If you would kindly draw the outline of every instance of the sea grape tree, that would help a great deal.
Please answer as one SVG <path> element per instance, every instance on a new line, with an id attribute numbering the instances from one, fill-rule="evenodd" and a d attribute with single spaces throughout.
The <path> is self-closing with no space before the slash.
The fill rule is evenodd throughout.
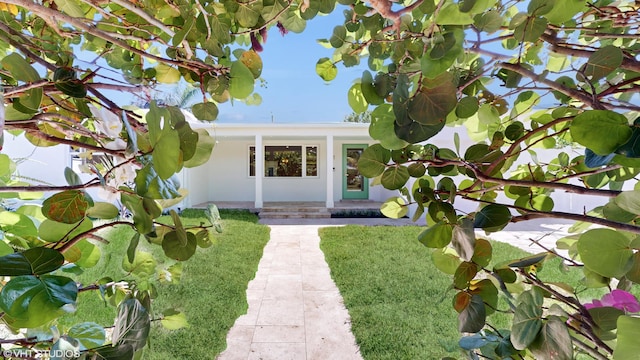
<path id="1" fill-rule="evenodd" d="M 571 359 L 579 352 L 595 358 L 628 358 L 635 349 L 638 332 L 637 299 L 631 307 L 600 306 L 587 308 L 576 294 L 581 287 L 615 287 L 628 296 L 640 280 L 638 205 L 640 198 L 636 177 L 640 171 L 638 90 L 640 85 L 639 36 L 640 15 L 636 2 L 584 1 L 463 1 L 421 1 L 397 3 L 386 1 L 348 1 L 344 24 L 335 27 L 327 43 L 335 49 L 333 57 L 319 60 L 316 72 L 328 81 L 336 76 L 339 62 L 351 67 L 366 57 L 368 68 L 348 92 L 349 102 L 356 113 L 372 109 L 370 135 L 380 142 L 364 151 L 358 165 L 361 172 L 385 188 L 399 190 L 399 196 L 388 200 L 381 210 L 390 217 L 403 217 L 415 206 L 414 220 L 426 218 L 427 227 L 418 240 L 433 250 L 432 256 L 439 269 L 452 276 L 453 304 L 459 315 L 459 330 L 465 334 L 460 343 L 473 357 Z M 540 254 L 500 264 L 491 264 L 491 243 L 475 235 L 476 228 L 488 233 L 500 231 L 511 223 L 543 218 L 574 220 L 573 235 L 558 241 L 558 247 L 569 252 L 561 256 L 556 250 L 543 248 Z M 536 268 L 557 257 L 585 276 L 581 284 L 552 284 L 537 276 Z M 601 199 L 597 207 L 572 212 L 556 210 L 555 195 L 566 192 Z M 450 147 L 432 145 L 446 126 L 463 126 L 474 143 L 462 149 L 459 135 L 450 135 Z M 513 314 L 513 324 L 508 330 L 492 327 L 489 315 L 497 311 Z M 464 201 L 477 203 L 475 211 L 462 211 L 459 204 Z M 500 309 L 498 298 L 503 297 L 508 305 Z"/>

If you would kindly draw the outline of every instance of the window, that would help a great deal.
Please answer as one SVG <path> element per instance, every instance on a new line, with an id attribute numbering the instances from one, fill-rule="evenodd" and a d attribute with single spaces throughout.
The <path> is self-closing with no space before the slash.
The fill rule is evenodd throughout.
<path id="1" fill-rule="evenodd" d="M 317 158 L 318 146 L 286 145 L 281 145 L 273 146 L 269 145 L 264 147 L 264 177 L 314 177 L 318 176 L 318 162 Z M 249 152 L 249 176 L 255 176 L 255 147 L 250 145 Z"/>

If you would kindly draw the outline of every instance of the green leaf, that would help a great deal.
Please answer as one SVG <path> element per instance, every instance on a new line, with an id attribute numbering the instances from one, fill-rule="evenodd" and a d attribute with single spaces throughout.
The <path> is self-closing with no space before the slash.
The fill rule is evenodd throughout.
<path id="1" fill-rule="evenodd" d="M 562 319 L 556 316 L 549 316 L 548 320 L 543 325 L 538 336 L 535 340 L 529 347 L 536 359 L 545 360 L 573 360 L 573 349 L 572 340 L 566 325 Z"/>
<path id="2" fill-rule="evenodd" d="M 72 17 L 79 18 L 85 18 L 85 13 L 80 6 L 76 3 L 70 0 L 54 0 L 57 7 L 65 13 Z"/>
<path id="3" fill-rule="evenodd" d="M 55 87 L 66 95 L 79 99 L 86 97 L 87 93 L 87 88 L 83 82 L 79 80 L 75 79 L 74 80 L 62 81 L 54 83 Z"/>
<path id="4" fill-rule="evenodd" d="M 255 83 L 253 75 L 250 69 L 240 61 L 235 61 L 231 63 L 230 72 L 229 92 L 232 97 L 239 99 L 243 99 L 249 96 L 254 90 Z"/>
<path id="5" fill-rule="evenodd" d="M 67 312 L 75 310 L 75 305 L 78 289 L 75 282 L 69 278 L 60 276 L 46 275 L 37 276 L 27 275 L 13 277 L 9 282 L 5 284 L 0 293 L 0 308 L 6 313 L 4 318 L 12 327 L 23 328 L 37 327 L 43 325 Z"/>
<path id="6" fill-rule="evenodd" d="M 38 112 L 42 101 L 43 95 L 43 90 L 40 88 L 33 88 L 35 89 L 30 89 L 24 92 L 24 94 L 14 101 L 13 105 L 14 109 L 27 114 L 32 114 Z"/>
<path id="7" fill-rule="evenodd" d="M 447 246 L 452 240 L 453 229 L 451 225 L 443 222 L 439 222 L 425 229 L 418 237 L 419 242 L 428 247 L 433 248 L 443 248 Z"/>
<path id="8" fill-rule="evenodd" d="M 136 250 L 138 246 L 140 237 L 140 233 L 135 233 L 132 237 L 130 241 L 129 245 L 127 248 L 127 253 L 126 251 L 127 256 L 126 261 L 131 264 L 135 261 Z"/>
<path id="9" fill-rule="evenodd" d="M 194 115 L 198 120 L 207 121 L 212 121 L 216 120 L 219 112 L 218 108 L 215 103 L 211 102 L 207 102 L 205 103 L 199 103 L 192 106 L 192 111 Z"/>
<path id="10" fill-rule="evenodd" d="M 77 190 L 68 190 L 53 195 L 45 200 L 42 205 L 42 211 L 45 216 L 50 219 L 56 221 L 69 224 L 77 223 L 85 217 L 87 209 L 92 205 L 92 201 L 85 192 Z"/>
<path id="11" fill-rule="evenodd" d="M 514 38 L 524 42 L 537 42 L 540 38 L 547 28 L 548 22 L 546 18 L 542 17 L 527 17 L 526 20 L 519 25 L 514 29 Z"/>
<path id="12" fill-rule="evenodd" d="M 409 101 L 408 106 L 409 116 L 415 121 L 423 125 L 437 125 L 445 120 L 448 114 L 456 108 L 457 103 L 456 90 L 457 90 L 451 75 L 446 73 L 433 80 L 436 85 L 433 87 L 424 87 Z"/>
<path id="13" fill-rule="evenodd" d="M 556 1 L 554 5 L 552 10 L 548 12 L 545 16 L 551 24 L 559 25 L 570 20 L 577 14 L 585 9 L 587 0 L 566 0 L 562 1 Z"/>
<path id="14" fill-rule="evenodd" d="M 12 77 L 18 81 L 29 82 L 34 82 L 40 80 L 40 76 L 36 70 L 30 64 L 30 63 L 17 53 L 13 52 L 1 60 L 3 68 L 9 71 Z"/>
<path id="15" fill-rule="evenodd" d="M 617 70 L 621 66 L 623 59 L 623 53 L 620 48 L 612 45 L 608 45 L 600 48 L 590 56 L 584 69 L 584 75 L 589 76 L 594 82 L 608 75 Z"/>
<path id="16" fill-rule="evenodd" d="M 77 185 L 81 185 L 82 183 L 81 179 L 80 178 L 71 168 L 67 167 L 65 167 L 64 171 L 65 181 L 66 179 L 68 185 L 72 186 Z"/>
<path id="17" fill-rule="evenodd" d="M 198 134 L 198 142 L 196 146 L 194 155 L 188 160 L 184 162 L 184 166 L 188 168 L 196 167 L 201 165 L 207 162 L 211 155 L 213 149 L 215 145 L 215 139 L 204 129 L 197 129 L 193 130 Z"/>
<path id="18" fill-rule="evenodd" d="M 522 350 L 527 348 L 537 337 L 542 327 L 542 309 L 543 297 L 539 290 L 535 289 L 523 292 L 518 298 L 518 304 L 515 311 L 510 337 L 513 345 L 517 350 Z"/>
<path id="19" fill-rule="evenodd" d="M 445 125 L 445 120 L 435 125 L 423 125 L 419 123 L 414 121 L 407 125 L 400 126 L 396 121 L 394 126 L 397 137 L 408 142 L 413 144 L 418 143 L 425 141 L 439 133 L 443 129 Z"/>
<path id="20" fill-rule="evenodd" d="M 590 110 L 577 115 L 573 120 L 570 127 L 571 136 L 578 143 L 590 149 L 598 155 L 607 155 L 614 152 L 618 148 L 629 140 L 632 135 L 632 129 L 628 124 L 628 120 L 622 115 L 612 111 L 606 110 Z M 607 136 L 602 136 L 602 134 L 607 134 Z"/>
<path id="21" fill-rule="evenodd" d="M 189 33 L 193 27 L 194 23 L 194 18 L 193 16 L 189 16 L 185 18 L 185 22 L 184 23 L 181 27 L 181 29 L 176 32 L 171 42 L 173 46 L 177 46 L 181 43 L 182 43 L 185 38 Z"/>
<path id="22" fill-rule="evenodd" d="M 410 177 L 408 169 L 404 166 L 399 165 L 388 167 L 383 173 L 381 179 L 381 183 L 386 189 L 393 190 L 397 190 L 401 188 L 406 184 Z"/>
<path id="23" fill-rule="evenodd" d="M 361 89 L 362 93 L 367 103 L 374 105 L 382 105 L 384 102 L 384 98 L 378 93 L 377 86 L 377 78 L 374 83 L 374 80 L 372 75 L 369 71 L 365 70 L 362 75 L 361 82 Z"/>
<path id="24" fill-rule="evenodd" d="M 102 219 L 113 219 L 119 217 L 119 209 L 114 205 L 110 203 L 104 202 L 98 202 L 86 210 L 86 216 L 91 218 Z"/>
<path id="25" fill-rule="evenodd" d="M 612 357 L 616 360 L 635 359 L 639 353 L 640 354 L 640 335 L 640 318 L 628 316 L 619 316 L 617 323 L 617 343 Z"/>
<path id="26" fill-rule="evenodd" d="M 479 108 L 479 104 L 478 99 L 474 96 L 468 96 L 461 99 L 456 106 L 455 111 L 457 117 L 462 118 L 468 118 L 476 114 Z"/>
<path id="27" fill-rule="evenodd" d="M 170 199 L 180 197 L 181 195 L 178 190 L 179 186 L 179 182 L 176 176 L 174 175 L 167 179 L 162 179 L 157 173 L 155 168 L 149 164 L 140 170 L 138 170 L 135 181 L 136 185 L 136 190 L 139 195 L 152 199 Z M 162 161 L 160 157 L 158 161 Z"/>
<path id="28" fill-rule="evenodd" d="M 321 58 L 316 65 L 316 73 L 325 81 L 330 81 L 334 79 L 337 75 L 338 70 L 334 63 L 328 58 Z"/>
<path id="29" fill-rule="evenodd" d="M 538 16 L 546 14 L 553 9 L 555 1 L 547 0 L 532 0 L 529 4 L 527 10 L 530 15 L 536 15 Z"/>
<path id="30" fill-rule="evenodd" d="M 371 123 L 369 129 L 369 133 L 372 138 L 379 141 L 384 148 L 391 150 L 398 150 L 408 146 L 407 142 L 398 138 L 394 131 L 395 119 L 392 106 L 389 104 L 384 104 L 377 107 L 371 113 Z"/>
<path id="31" fill-rule="evenodd" d="M 171 128 L 169 123 L 169 119 L 165 118 L 164 126 L 154 147 L 152 155 L 153 166 L 161 180 L 167 180 L 179 170 L 180 160 L 180 138 L 178 132 Z"/>
<path id="32" fill-rule="evenodd" d="M 408 206 L 405 203 L 404 199 L 400 197 L 393 197 L 388 199 L 382 204 L 380 209 L 383 215 L 390 218 L 394 219 L 398 219 L 403 217 L 407 215 L 409 210 Z"/>
<path id="33" fill-rule="evenodd" d="M 472 259 L 476 245 L 476 239 L 472 220 L 465 218 L 458 221 L 460 222 L 453 227 L 452 246 L 464 261 L 469 261 Z"/>
<path id="34" fill-rule="evenodd" d="M 172 84 L 176 83 L 180 80 L 181 76 L 180 72 L 176 69 L 170 66 L 163 63 L 159 63 L 155 68 L 156 72 L 156 80 L 161 83 Z"/>
<path id="35" fill-rule="evenodd" d="M 608 306 L 602 307 L 596 307 L 588 309 L 588 312 L 592 319 L 600 330 L 605 331 L 609 331 L 613 330 L 617 328 L 617 321 L 620 316 L 625 314 L 623 310 Z"/>
<path id="36" fill-rule="evenodd" d="M 329 41 L 330 45 L 334 48 L 340 48 L 345 42 L 347 38 L 346 28 L 343 26 L 337 26 L 333 28 L 333 33 Z"/>
<path id="37" fill-rule="evenodd" d="M 475 228 L 481 228 L 488 232 L 493 232 L 501 230 L 510 222 L 512 216 L 508 207 L 498 204 L 489 204 L 481 209 L 476 215 L 473 224 Z"/>
<path id="38" fill-rule="evenodd" d="M 617 195 L 613 200 L 614 204 L 618 206 L 619 208 L 632 214 L 640 214 L 640 190 L 636 190 L 632 191 L 624 191 Z"/>
<path id="39" fill-rule="evenodd" d="M 235 14 L 235 17 L 240 26 L 247 28 L 251 28 L 256 25 L 260 17 L 263 7 L 262 2 L 238 2 L 239 6 Z"/>
<path id="40" fill-rule="evenodd" d="M 100 260 L 102 256 L 101 248 L 93 244 L 87 240 L 83 239 L 74 245 L 65 255 L 71 251 L 76 250 L 80 252 L 80 258 L 72 262 L 74 263 L 82 268 L 86 269 L 95 266 Z"/>
<path id="41" fill-rule="evenodd" d="M 474 23 L 475 27 L 482 31 L 489 33 L 492 33 L 499 30 L 502 24 L 503 19 L 499 11 L 492 9 L 479 15 L 474 16 Z"/>
<path id="42" fill-rule="evenodd" d="M 143 203 L 143 199 L 138 196 L 122 193 L 121 198 L 122 203 L 133 213 L 133 222 L 137 232 L 141 234 L 146 235 L 152 232 L 154 228 L 153 223 L 153 218 L 147 212 Z"/>
<path id="43" fill-rule="evenodd" d="M 129 344 L 136 351 L 143 348 L 146 344 L 150 329 L 150 319 L 148 311 L 137 299 L 131 298 L 123 301 L 118 307 L 118 312 L 113 331 L 112 338 L 113 344 Z"/>
<path id="44" fill-rule="evenodd" d="M 93 322 L 84 322 L 73 325 L 68 331 L 67 335 L 79 341 L 83 349 L 89 349 L 97 347 L 103 345 L 106 337 L 104 328 L 98 324 Z"/>
<path id="45" fill-rule="evenodd" d="M 518 139 L 524 135 L 525 127 L 524 129 L 524 124 L 519 121 L 516 121 L 511 124 L 506 128 L 504 133 L 505 137 L 509 140 L 514 141 Z"/>
<path id="46" fill-rule="evenodd" d="M 195 235 L 189 232 L 187 234 L 186 243 L 183 244 L 179 238 L 176 231 L 172 231 L 164 235 L 162 243 L 162 247 L 167 257 L 180 261 L 184 261 L 189 259 L 195 253 L 197 245 L 197 240 Z"/>
<path id="47" fill-rule="evenodd" d="M 457 4 L 452 3 L 443 7 L 440 12 L 437 13 L 436 20 L 437 25 L 468 25 L 473 23 L 473 19 L 470 13 L 461 12 Z"/>
<path id="48" fill-rule="evenodd" d="M 9 211 L 0 211 L 0 226 L 5 237 L 10 238 L 19 237 L 23 238 L 32 236 L 34 237 L 38 235 L 38 230 L 34 222 L 29 216 Z"/>
<path id="49" fill-rule="evenodd" d="M 348 102 L 352 110 L 356 113 L 362 113 L 366 111 L 368 107 L 368 103 L 365 98 L 361 90 L 361 84 L 357 83 L 352 85 L 347 94 Z"/>
<path id="50" fill-rule="evenodd" d="M 492 255 L 492 248 L 491 244 L 488 240 L 484 239 L 475 239 L 475 247 L 473 255 L 471 261 L 477 264 L 481 267 L 487 267 L 491 261 Z"/>
<path id="51" fill-rule="evenodd" d="M 359 160 L 357 166 L 360 173 L 364 176 L 370 178 L 374 178 L 380 175 L 385 171 L 387 163 L 390 161 L 391 157 L 390 151 L 386 149 L 379 144 L 375 144 L 370 146 L 364 150 Z"/>
<path id="52" fill-rule="evenodd" d="M 486 321 L 486 312 L 485 305 L 482 298 L 478 295 L 473 295 L 469 304 L 458 316 L 458 328 L 459 332 L 470 333 L 476 333 L 482 330 Z"/>
<path id="53" fill-rule="evenodd" d="M 44 241 L 52 243 L 71 239 L 85 232 L 87 232 L 93 229 L 93 223 L 89 218 L 85 218 L 80 222 L 72 224 L 68 224 L 46 219 L 41 223 L 38 229 L 38 236 Z"/>
<path id="54" fill-rule="evenodd" d="M 543 253 L 537 254 L 521 258 L 514 261 L 509 262 L 508 267 L 524 268 L 541 263 L 547 260 L 549 253 L 545 252 Z"/>
<path id="55" fill-rule="evenodd" d="M 431 257 L 434 264 L 440 271 L 446 274 L 450 275 L 454 275 L 457 269 L 460 265 L 461 261 L 453 249 L 448 247 L 446 247 L 439 249 L 435 249 L 432 253 Z"/>
<path id="56" fill-rule="evenodd" d="M 632 258 L 632 265 L 628 272 L 625 275 L 626 278 L 631 281 L 637 284 L 640 284 L 640 252 L 635 252 Z"/>
<path id="57" fill-rule="evenodd" d="M 631 268 L 633 252 L 630 246 L 630 240 L 623 234 L 611 229 L 592 229 L 582 234 L 577 244 L 577 248 L 581 260 L 587 268 L 605 277 L 611 277 L 620 278 Z"/>
<path id="58" fill-rule="evenodd" d="M 458 289 L 464 289 L 470 286 L 470 283 L 478 273 L 478 266 L 473 263 L 464 261 L 460 265 L 454 275 L 454 287 Z"/>
<path id="59" fill-rule="evenodd" d="M 209 221 L 214 227 L 217 233 L 221 233 L 223 232 L 221 224 L 221 217 L 217 206 L 213 204 L 209 204 L 205 212 L 206 215 Z"/>
<path id="60" fill-rule="evenodd" d="M 163 327 L 169 330 L 175 330 L 183 328 L 188 328 L 189 326 L 185 314 L 174 310 L 170 309 L 164 311 L 161 323 Z"/>
<path id="61" fill-rule="evenodd" d="M 156 270 L 157 263 L 153 255 L 147 252 L 141 251 L 135 251 L 134 262 L 130 262 L 128 256 L 123 259 L 122 266 L 123 270 L 134 275 L 144 279 L 150 278 L 155 274 Z"/>
<path id="62" fill-rule="evenodd" d="M 41 247 L 36 247 L 20 252 L 10 254 L 0 257 L 0 276 L 38 275 L 49 273 L 54 271 L 61 267 L 64 263 L 64 256 L 58 251 L 52 249 Z"/>

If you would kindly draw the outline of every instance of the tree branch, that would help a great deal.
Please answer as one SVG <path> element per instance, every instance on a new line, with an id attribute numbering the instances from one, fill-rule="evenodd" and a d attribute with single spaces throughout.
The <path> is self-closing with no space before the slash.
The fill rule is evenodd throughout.
<path id="1" fill-rule="evenodd" d="M 501 62 L 497 66 L 509 70 L 543 84 L 554 90 L 555 90 L 583 103 L 594 109 L 607 109 L 612 107 L 607 104 L 602 104 L 592 97 L 587 95 L 584 93 L 577 90 L 566 87 L 554 81 L 545 78 L 525 68 L 519 64 L 508 63 L 506 62 Z"/>
<path id="2" fill-rule="evenodd" d="M 595 52 L 593 51 L 578 49 L 566 43 L 561 43 L 555 35 L 548 32 L 545 32 L 541 37 L 542 40 L 550 44 L 550 51 L 563 55 L 568 55 L 576 57 L 588 58 Z M 632 71 L 637 73 L 640 72 L 640 62 L 631 57 L 624 55 L 621 67 L 623 69 Z M 592 36 L 596 37 L 597 33 Z"/>
<path id="3" fill-rule="evenodd" d="M 126 42 L 121 40 L 106 32 L 85 23 L 78 18 L 72 17 L 28 0 L 6 0 L 5 3 L 19 6 L 30 11 L 44 19 L 67 23 L 85 32 L 112 43 L 117 46 L 148 59 L 188 69 L 198 73 L 202 70 L 218 72 L 216 68 L 205 64 L 201 62 L 196 62 L 187 60 L 183 61 L 178 61 L 167 58 L 160 57 L 131 46 Z"/>
<path id="4" fill-rule="evenodd" d="M 629 224 L 617 222 L 584 214 L 578 214 L 556 211 L 548 212 L 538 211 L 507 204 L 499 204 L 518 211 L 525 213 L 525 214 L 518 216 L 513 216 L 509 222 L 514 223 L 536 219 L 543 219 L 547 218 L 562 219 L 586 222 L 636 234 L 640 234 L 640 227 Z M 464 199 L 476 202 L 488 204 L 497 204 L 499 203 L 474 198 L 462 195 Z"/>

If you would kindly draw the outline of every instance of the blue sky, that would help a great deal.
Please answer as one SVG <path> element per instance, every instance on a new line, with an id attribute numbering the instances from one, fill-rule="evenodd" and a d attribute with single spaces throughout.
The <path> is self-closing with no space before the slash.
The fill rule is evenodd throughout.
<path id="1" fill-rule="evenodd" d="M 318 43 L 316 39 L 329 39 L 335 26 L 344 23 L 341 9 L 337 9 L 330 16 L 318 16 L 307 22 L 307 27 L 301 35 L 291 32 L 282 37 L 274 26 L 269 33 L 268 38 L 260 55 L 263 61 L 262 77 L 266 82 L 266 87 L 261 87 L 257 81 L 255 91 L 262 96 L 262 104 L 258 106 L 249 106 L 237 101 L 219 104 L 218 122 L 253 123 L 262 123 L 273 122 L 277 123 L 310 122 L 317 123 L 342 122 L 345 116 L 353 113 L 347 101 L 347 92 L 356 78 L 360 76 L 366 65 L 366 58 L 358 67 L 346 68 L 338 63 L 338 77 L 328 84 L 315 73 L 316 62 L 323 57 L 332 57 L 334 49 L 327 49 Z"/>

